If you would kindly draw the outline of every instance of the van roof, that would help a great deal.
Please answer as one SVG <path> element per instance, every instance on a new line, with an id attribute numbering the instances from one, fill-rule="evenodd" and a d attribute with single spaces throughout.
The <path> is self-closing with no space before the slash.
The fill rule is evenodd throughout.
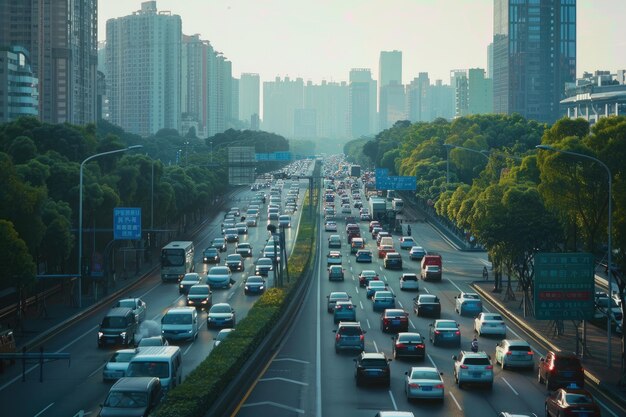
<path id="1" fill-rule="evenodd" d="M 156 377 L 121 377 L 111 388 L 111 390 L 120 391 L 138 391 L 147 389 L 154 383 L 160 380 Z"/>
<path id="2" fill-rule="evenodd" d="M 121 317 L 126 316 L 130 311 L 131 315 L 133 310 L 127 307 L 113 307 L 107 312 L 106 317 L 110 317 L 114 316 Z"/>
<path id="3" fill-rule="evenodd" d="M 175 355 L 180 352 L 180 348 L 177 346 L 148 346 L 139 348 L 139 352 L 130 362 L 136 362 L 142 360 L 149 360 L 159 358 L 170 357 Z"/>
<path id="4" fill-rule="evenodd" d="M 174 308 L 169 308 L 165 314 L 185 314 L 192 313 L 197 310 L 196 309 L 195 307 L 176 307 Z"/>

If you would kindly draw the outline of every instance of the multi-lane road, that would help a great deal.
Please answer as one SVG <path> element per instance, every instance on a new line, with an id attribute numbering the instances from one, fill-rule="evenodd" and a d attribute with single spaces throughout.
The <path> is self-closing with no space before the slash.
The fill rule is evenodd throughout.
<path id="1" fill-rule="evenodd" d="M 3 416 L 29 416 L 33 417 L 97 415 L 111 385 L 102 381 L 102 368 L 113 353 L 114 349 L 98 349 L 97 344 L 97 333 L 100 321 L 110 306 L 106 304 L 73 325 L 50 338 L 46 343 L 46 352 L 67 352 L 72 356 L 69 368 L 66 361 L 51 362 L 44 365 L 44 383 L 39 383 L 39 365 L 28 365 L 26 382 L 21 381 L 21 366 L 13 366 L 0 377 L 0 402 Z M 243 287 L 244 277 L 254 273 L 254 262 L 258 259 L 268 237 L 266 208 L 262 207 L 258 227 L 250 227 L 248 235 L 240 235 L 241 240 L 252 244 L 254 254 L 252 258 L 246 258 L 246 271 L 232 274 L 236 282 L 229 290 L 213 290 L 213 303 L 228 302 L 235 310 L 239 321 L 243 318 L 259 296 L 244 295 Z M 123 296 L 140 296 L 147 304 L 147 313 L 143 328 L 160 329 L 160 319 L 168 308 L 185 305 L 185 297 L 179 294 L 177 285 L 173 283 L 162 283 L 158 269 L 137 287 Z M 183 354 L 183 377 L 196 367 L 212 350 L 213 340 L 219 329 L 207 329 L 205 310 L 199 314 L 202 327 L 195 342 L 179 344 Z M 196 272 L 206 274 L 211 265 L 202 264 L 202 252 L 214 237 L 221 236 L 221 224 L 225 213 L 221 212 L 206 221 L 194 238 Z M 285 229 L 287 249 L 291 251 L 298 228 L 300 209 L 292 217 L 292 227 Z M 234 194 L 232 205 L 245 209 L 255 192 L 243 189 Z M 301 181 L 298 208 L 301 204 L 308 183 Z M 235 245 L 229 244 L 228 253 L 234 253 Z M 270 272 L 268 279 L 269 286 L 273 285 L 273 276 Z M 283 201 L 289 188 L 284 187 Z M 223 252 L 222 264 L 226 256 Z"/>

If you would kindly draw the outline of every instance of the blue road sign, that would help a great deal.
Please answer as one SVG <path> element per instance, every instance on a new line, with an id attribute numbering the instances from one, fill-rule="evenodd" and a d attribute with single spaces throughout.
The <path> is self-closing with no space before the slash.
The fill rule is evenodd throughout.
<path id="1" fill-rule="evenodd" d="M 416 190 L 417 186 L 416 181 L 416 177 L 412 176 L 389 176 L 385 177 L 376 177 L 376 189 L 381 190 Z"/>
<path id="2" fill-rule="evenodd" d="M 142 228 L 141 227 L 141 208 L 120 208 L 114 208 L 114 240 L 139 240 L 141 237 Z"/>
<path id="3" fill-rule="evenodd" d="M 287 161 L 291 160 L 291 153 L 289 152 L 274 152 L 275 160 L 278 161 Z"/>
<path id="4" fill-rule="evenodd" d="M 256 153 L 255 156 L 255 160 L 258 161 L 268 161 L 269 159 L 269 154 L 265 153 Z"/>

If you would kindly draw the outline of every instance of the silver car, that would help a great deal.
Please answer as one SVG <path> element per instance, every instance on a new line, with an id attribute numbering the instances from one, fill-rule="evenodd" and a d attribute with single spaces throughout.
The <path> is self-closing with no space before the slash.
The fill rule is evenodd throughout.
<path id="1" fill-rule="evenodd" d="M 117 301 L 116 307 L 123 307 L 130 308 L 133 312 L 137 321 L 137 323 L 141 323 L 145 318 L 146 314 L 146 303 L 139 298 L 126 298 Z"/>
<path id="2" fill-rule="evenodd" d="M 328 313 L 333 313 L 334 311 L 335 305 L 337 301 L 350 301 L 351 297 L 345 292 L 331 292 L 327 297 L 328 300 L 327 305 L 327 309 Z"/>
<path id="3" fill-rule="evenodd" d="M 126 371 L 130 362 L 139 351 L 136 347 L 135 349 L 124 349 L 116 351 L 105 365 L 103 369 L 103 381 L 109 381 L 116 380 L 125 376 Z"/>
<path id="4" fill-rule="evenodd" d="M 458 357 L 453 355 L 454 365 L 454 378 L 460 390 L 465 383 L 472 383 L 483 384 L 492 389 L 494 376 L 493 369 L 490 358 L 485 352 L 475 352 L 461 351 Z"/>
<path id="5" fill-rule="evenodd" d="M 229 288 L 232 283 L 232 273 L 229 267 L 225 266 L 215 266 L 210 269 L 206 279 L 206 283 L 212 288 Z"/>
<path id="6" fill-rule="evenodd" d="M 496 364 L 500 364 L 503 369 L 507 368 L 534 368 L 534 353 L 531 347 L 526 341 L 518 339 L 504 339 L 496 345 L 495 356 L 495 360 Z"/>
<path id="7" fill-rule="evenodd" d="M 426 399 L 435 399 L 443 401 L 444 397 L 444 383 L 442 379 L 442 374 L 436 367 L 411 367 L 409 371 L 405 373 L 405 393 L 408 400 L 419 398 Z"/>

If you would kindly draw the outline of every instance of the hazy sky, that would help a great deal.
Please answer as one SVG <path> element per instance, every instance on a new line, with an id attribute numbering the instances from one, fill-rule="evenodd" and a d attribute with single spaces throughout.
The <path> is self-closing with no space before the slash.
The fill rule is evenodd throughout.
<path id="1" fill-rule="evenodd" d="M 448 84 L 450 70 L 487 66 L 486 49 L 492 38 L 493 16 L 493 0 L 157 0 L 157 9 L 181 15 L 184 35 L 199 34 L 233 62 L 233 76 L 238 77 L 243 72 L 259 73 L 262 80 L 272 80 L 277 76 L 299 77 L 318 83 L 322 80 L 347 81 L 350 68 L 371 68 L 373 76 L 377 80 L 379 52 L 383 50 L 400 50 L 403 54 L 403 82 L 407 83 L 421 72 L 428 72 L 431 80 L 441 79 Z M 579 76 L 585 71 L 626 69 L 626 0 L 578 0 L 577 15 L 577 72 Z M 140 8 L 141 0 L 99 0 L 99 40 L 106 39 L 106 23 L 108 19 L 128 15 Z"/>

